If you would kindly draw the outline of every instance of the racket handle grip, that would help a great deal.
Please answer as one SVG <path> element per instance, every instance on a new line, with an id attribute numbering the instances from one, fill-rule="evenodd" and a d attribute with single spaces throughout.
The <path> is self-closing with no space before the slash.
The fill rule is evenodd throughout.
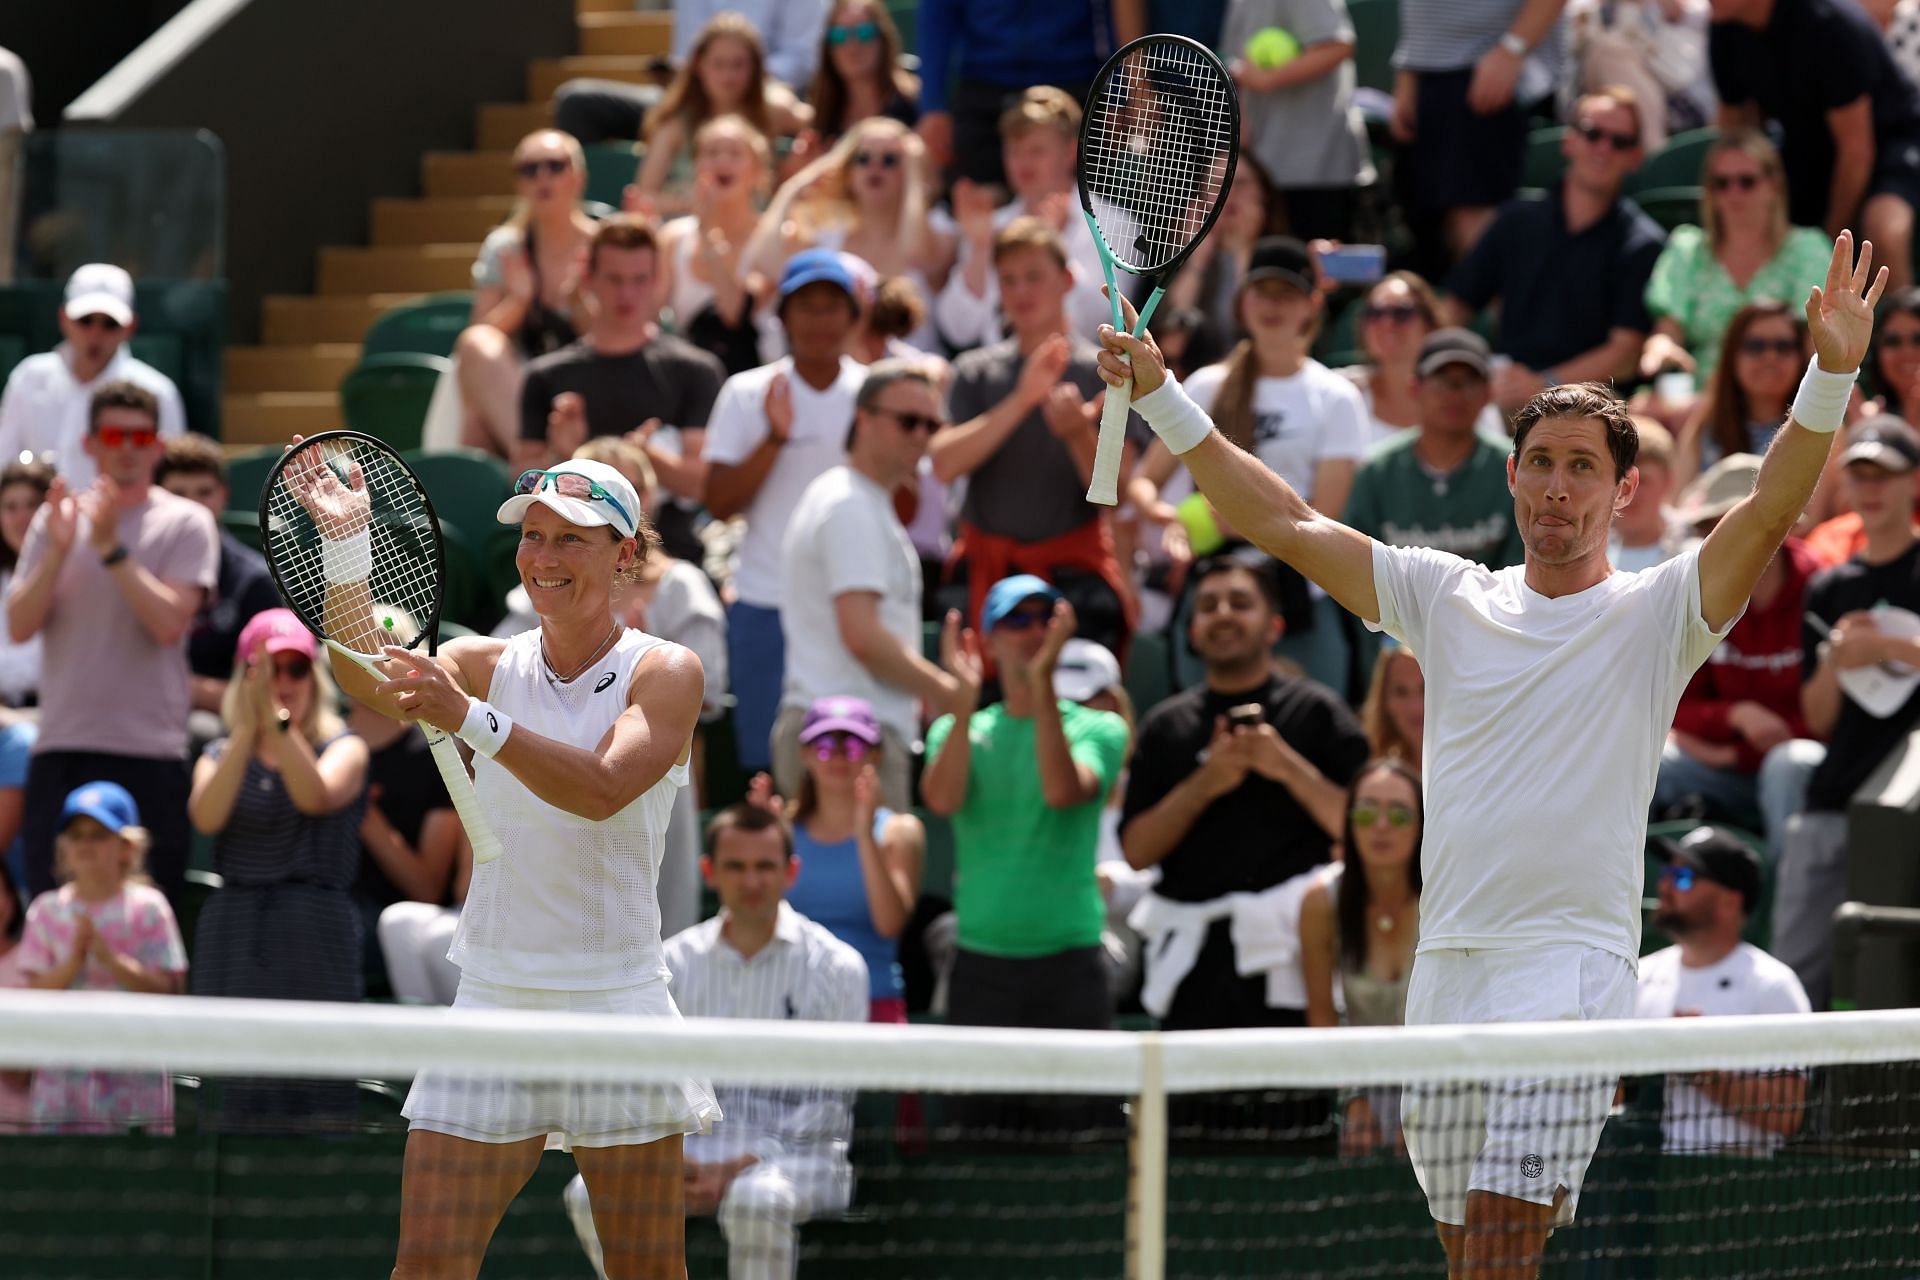
<path id="1" fill-rule="evenodd" d="M 1124 447 L 1126 422 L 1131 400 L 1131 382 L 1121 387 L 1107 386 L 1098 434 L 1094 464 L 1086 497 L 1089 502 L 1106 506 L 1115 506 L 1118 502 L 1117 485 Z"/>
<path id="2" fill-rule="evenodd" d="M 480 809 L 471 781 L 452 735 L 424 721 L 419 723 L 429 743 L 432 755 L 471 847 L 475 865 L 491 862 L 502 854 L 502 846 Z"/>

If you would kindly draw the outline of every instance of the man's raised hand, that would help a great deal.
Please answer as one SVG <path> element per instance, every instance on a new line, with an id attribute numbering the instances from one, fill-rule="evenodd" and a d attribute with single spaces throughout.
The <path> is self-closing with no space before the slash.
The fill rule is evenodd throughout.
<path id="1" fill-rule="evenodd" d="M 1813 286 L 1806 304 L 1806 317 L 1820 368 L 1830 373 L 1849 374 L 1858 369 L 1867 351 L 1873 329 L 1873 310 L 1885 289 L 1889 274 L 1886 266 L 1872 272 L 1872 243 L 1862 242 L 1856 262 L 1852 232 L 1844 229 L 1836 239 L 1824 286 Z"/>

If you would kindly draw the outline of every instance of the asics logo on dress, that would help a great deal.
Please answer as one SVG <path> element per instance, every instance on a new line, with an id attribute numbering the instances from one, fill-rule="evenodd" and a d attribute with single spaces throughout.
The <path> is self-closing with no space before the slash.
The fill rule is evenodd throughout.
<path id="1" fill-rule="evenodd" d="M 608 670 L 599 680 L 595 685 L 593 691 L 595 693 L 602 692 L 611 686 L 615 679 L 615 672 Z"/>

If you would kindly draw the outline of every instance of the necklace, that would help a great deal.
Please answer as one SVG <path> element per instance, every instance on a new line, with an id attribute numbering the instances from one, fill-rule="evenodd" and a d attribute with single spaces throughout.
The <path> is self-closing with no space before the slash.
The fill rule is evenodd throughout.
<path id="1" fill-rule="evenodd" d="M 607 635 L 587 660 L 565 675 L 560 674 L 552 661 L 547 645 L 547 639 L 543 633 L 541 640 L 541 647 L 543 659 L 548 669 L 550 679 L 562 683 L 567 683 L 576 678 L 599 660 L 607 650 L 609 644 L 616 636 L 619 630 L 617 619 L 612 625 Z"/>
<path id="2" fill-rule="evenodd" d="M 1393 916 L 1389 914 L 1383 914 L 1377 917 L 1376 924 L 1378 929 L 1382 932 L 1390 932 L 1393 930 L 1395 923 Z"/>

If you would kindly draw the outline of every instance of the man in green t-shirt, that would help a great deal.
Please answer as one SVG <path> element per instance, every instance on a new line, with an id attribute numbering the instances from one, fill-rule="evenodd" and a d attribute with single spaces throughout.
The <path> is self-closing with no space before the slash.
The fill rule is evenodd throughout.
<path id="1" fill-rule="evenodd" d="M 1105 911 L 1094 869 L 1104 800 L 1120 772 L 1129 740 L 1123 718 L 1055 698 L 1052 688 L 1054 666 L 1077 621 L 1072 608 L 1051 585 L 1033 575 L 1016 575 L 993 584 L 982 611 L 985 640 L 1002 681 L 1003 701 L 968 714 L 959 733 L 954 715 L 941 718 L 929 728 L 922 796 L 930 810 L 951 818 L 955 841 L 955 904 L 959 943 L 949 983 L 949 1018 L 954 1024 L 1095 1029 L 1111 1026 L 1112 998 L 1100 941 Z M 980 643 L 951 619 L 943 636 L 942 661 L 977 703 L 982 682 Z"/>

